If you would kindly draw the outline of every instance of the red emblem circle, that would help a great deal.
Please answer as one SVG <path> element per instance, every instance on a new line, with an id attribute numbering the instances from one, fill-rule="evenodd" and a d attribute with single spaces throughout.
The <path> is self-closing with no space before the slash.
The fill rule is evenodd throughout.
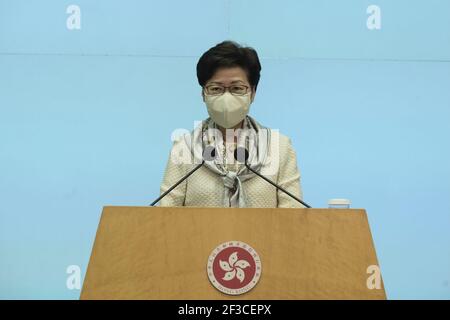
<path id="1" fill-rule="evenodd" d="M 249 245 L 240 241 L 228 241 L 217 246 L 211 253 L 208 259 L 207 268 L 208 277 L 212 285 L 217 289 L 225 294 L 236 295 L 245 293 L 252 289 L 259 281 L 262 271 L 260 258 L 257 252 Z"/>

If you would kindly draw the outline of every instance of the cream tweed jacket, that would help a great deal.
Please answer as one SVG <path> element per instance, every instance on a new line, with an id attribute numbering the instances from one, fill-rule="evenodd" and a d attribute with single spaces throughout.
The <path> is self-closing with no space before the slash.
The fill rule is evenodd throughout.
<path id="1" fill-rule="evenodd" d="M 205 166 L 203 166 L 163 198 L 159 206 L 220 207 L 224 207 L 224 184 L 221 176 L 213 172 Z M 277 152 L 268 151 L 270 155 L 259 173 L 269 172 L 265 176 L 298 197 L 303 200 L 303 196 L 300 181 L 300 172 L 297 165 L 297 158 L 290 139 L 279 132 L 276 136 L 278 143 Z M 256 175 L 250 179 L 242 182 L 242 187 L 246 195 L 247 207 L 268 207 L 272 208 L 281 207 L 305 207 L 261 178 Z M 173 143 L 160 189 L 161 195 L 193 168 L 197 164 L 181 163 L 175 159 L 181 154 L 187 153 L 185 139 L 178 139 Z M 233 155 L 235 145 L 230 144 L 228 149 L 222 146 L 219 152 L 223 152 L 227 155 Z M 235 163 L 225 164 L 228 170 L 237 171 L 239 164 Z M 278 165 L 273 165 L 275 156 L 278 160 Z"/>

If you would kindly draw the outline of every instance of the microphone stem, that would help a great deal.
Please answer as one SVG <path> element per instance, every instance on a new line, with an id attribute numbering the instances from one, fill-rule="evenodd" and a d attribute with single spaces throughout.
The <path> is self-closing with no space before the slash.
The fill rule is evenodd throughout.
<path id="1" fill-rule="evenodd" d="M 205 161 L 203 159 L 202 162 L 192 169 L 186 176 L 171 187 L 150 204 L 150 206 L 154 206 L 157 203 L 164 197 L 181 183 L 185 180 L 203 165 Z"/>
<path id="2" fill-rule="evenodd" d="M 289 192 L 280 186 L 277 185 L 273 182 L 264 176 L 260 174 L 254 170 L 245 162 L 245 165 L 249 170 L 265 180 L 266 181 L 272 185 L 277 189 L 279 189 L 303 205 L 307 208 L 312 208 L 308 204 L 304 202 Z"/>

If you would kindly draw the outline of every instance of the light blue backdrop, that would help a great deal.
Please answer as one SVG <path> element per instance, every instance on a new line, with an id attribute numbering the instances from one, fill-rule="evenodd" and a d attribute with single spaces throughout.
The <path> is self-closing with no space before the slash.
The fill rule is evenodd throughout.
<path id="1" fill-rule="evenodd" d="M 316 207 L 326 207 L 328 198 L 343 197 L 352 199 L 352 207 L 367 209 L 388 296 L 393 299 L 424 298 L 450 299 L 450 125 L 450 2 L 446 0 L 263 1 L 259 0 L 122 1 L 98 0 L 50 1 L 0 0 L 0 298 L 78 298 L 80 291 L 66 288 L 66 266 L 80 265 L 83 277 L 103 205 L 147 205 L 157 194 L 171 144 L 170 135 L 175 128 L 192 129 L 193 121 L 207 117 L 195 75 L 196 62 L 203 52 L 220 41 L 231 39 L 257 48 L 263 66 L 261 80 L 251 114 L 262 123 L 290 136 L 297 151 L 305 199 Z M 70 30 L 66 28 L 67 8 L 72 3 L 81 7 L 81 30 Z M 381 30 L 368 30 L 366 8 L 373 4 L 381 7 Z"/>

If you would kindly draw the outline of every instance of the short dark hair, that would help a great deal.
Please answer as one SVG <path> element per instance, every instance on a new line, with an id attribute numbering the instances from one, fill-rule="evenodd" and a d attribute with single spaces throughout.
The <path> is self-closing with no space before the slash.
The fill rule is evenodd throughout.
<path id="1" fill-rule="evenodd" d="M 205 52 L 200 58 L 197 64 L 197 76 L 199 84 L 203 87 L 208 80 L 212 78 L 217 69 L 227 67 L 241 67 L 246 72 L 248 80 L 251 86 L 257 87 L 260 77 L 261 65 L 256 51 L 250 47 L 244 47 L 232 41 L 223 41 Z"/>

